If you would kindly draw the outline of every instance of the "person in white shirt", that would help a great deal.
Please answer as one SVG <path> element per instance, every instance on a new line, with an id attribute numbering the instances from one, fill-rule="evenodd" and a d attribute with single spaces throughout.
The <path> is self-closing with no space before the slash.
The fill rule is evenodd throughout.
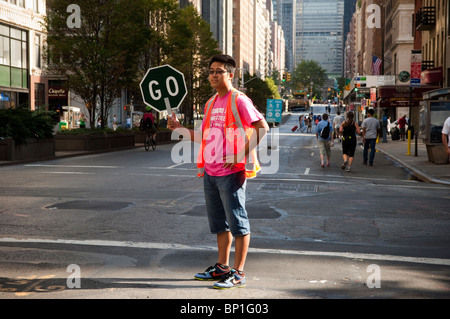
<path id="1" fill-rule="evenodd" d="M 369 159 L 369 165 L 373 167 L 373 160 L 374 162 L 376 140 L 378 136 L 380 129 L 380 125 L 378 120 L 373 117 L 374 113 L 374 109 L 369 109 L 367 113 L 367 118 L 363 122 L 361 126 L 363 130 L 362 134 L 364 146 L 363 155 L 363 165 L 367 165 Z M 368 158 L 368 151 L 369 147 L 371 150 Z"/>
<path id="2" fill-rule="evenodd" d="M 450 116 L 449 116 L 444 123 L 442 131 L 442 142 L 447 155 L 450 156 Z"/>
<path id="3" fill-rule="evenodd" d="M 339 142 L 341 142 L 340 129 L 341 126 L 344 121 L 344 120 L 343 116 L 341 116 L 339 111 L 338 110 L 336 118 L 335 116 L 333 120 L 334 131 L 335 135 L 334 138 L 337 138 Z"/>

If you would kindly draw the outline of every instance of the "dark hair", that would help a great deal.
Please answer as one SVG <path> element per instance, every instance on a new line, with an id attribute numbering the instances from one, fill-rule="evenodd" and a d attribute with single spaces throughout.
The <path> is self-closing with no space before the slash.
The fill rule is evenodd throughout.
<path id="1" fill-rule="evenodd" d="M 234 73 L 236 66 L 236 62 L 234 58 L 228 55 L 222 54 L 217 54 L 219 55 L 214 55 L 211 59 L 209 63 L 209 68 L 211 67 L 212 63 L 217 62 L 224 63 L 224 67 L 231 73 Z"/>
<path id="2" fill-rule="evenodd" d="M 325 112 L 322 116 L 323 121 L 324 120 L 327 120 L 328 118 L 328 114 L 326 113 Z"/>
<path id="3" fill-rule="evenodd" d="M 374 109 L 369 109 L 368 111 L 369 115 L 370 113 L 373 117 L 374 113 Z"/>
<path id="4" fill-rule="evenodd" d="M 352 111 L 348 111 L 346 115 L 347 119 L 343 124 L 344 127 L 346 127 L 353 124 L 354 114 Z"/>

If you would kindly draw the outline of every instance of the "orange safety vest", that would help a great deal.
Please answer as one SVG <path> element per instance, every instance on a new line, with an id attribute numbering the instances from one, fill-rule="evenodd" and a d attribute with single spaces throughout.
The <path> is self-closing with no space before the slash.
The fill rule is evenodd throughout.
<path id="1" fill-rule="evenodd" d="M 237 105 L 238 96 L 243 93 L 233 88 L 228 100 L 225 115 L 225 120 L 224 133 L 228 143 L 233 143 L 234 156 L 245 146 L 245 142 L 249 140 L 254 130 L 254 128 L 250 126 L 244 127 L 240 117 Z M 205 116 L 202 135 L 202 139 L 197 161 L 198 177 L 204 177 L 204 167 L 205 163 L 204 154 L 206 143 L 210 129 L 212 107 L 217 98 L 218 94 L 216 94 L 206 103 L 204 112 Z M 256 173 L 261 169 L 257 158 L 256 149 L 255 147 L 245 159 L 245 174 L 246 178 L 252 178 L 256 177 Z M 238 143 L 240 139 L 242 143 Z"/>

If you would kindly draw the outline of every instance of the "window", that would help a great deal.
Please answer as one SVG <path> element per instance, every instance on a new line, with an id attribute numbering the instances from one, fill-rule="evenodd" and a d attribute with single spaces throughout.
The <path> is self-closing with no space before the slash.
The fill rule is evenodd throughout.
<path id="1" fill-rule="evenodd" d="M 41 68 L 41 39 L 40 35 L 35 35 L 34 52 L 35 61 L 35 65 L 37 68 Z"/>
<path id="2" fill-rule="evenodd" d="M 41 83 L 35 83 L 35 110 L 45 110 L 45 84 Z"/>
<path id="3" fill-rule="evenodd" d="M 28 69 L 27 50 L 27 32 L 16 28 L 0 24 L 0 86 L 10 87 L 27 88 L 28 84 L 27 67 Z"/>
<path id="4" fill-rule="evenodd" d="M 39 13 L 39 0 L 32 0 L 33 2 L 33 8 L 34 12 Z"/>

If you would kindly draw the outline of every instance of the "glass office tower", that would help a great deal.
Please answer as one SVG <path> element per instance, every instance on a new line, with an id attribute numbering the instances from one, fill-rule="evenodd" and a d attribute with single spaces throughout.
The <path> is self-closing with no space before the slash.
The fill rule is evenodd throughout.
<path id="1" fill-rule="evenodd" d="M 302 59 L 309 60 L 315 60 L 324 68 L 329 76 L 336 78 L 342 76 L 343 68 L 344 8 L 344 0 L 296 0 L 295 48 L 294 65 L 297 65 Z"/>

